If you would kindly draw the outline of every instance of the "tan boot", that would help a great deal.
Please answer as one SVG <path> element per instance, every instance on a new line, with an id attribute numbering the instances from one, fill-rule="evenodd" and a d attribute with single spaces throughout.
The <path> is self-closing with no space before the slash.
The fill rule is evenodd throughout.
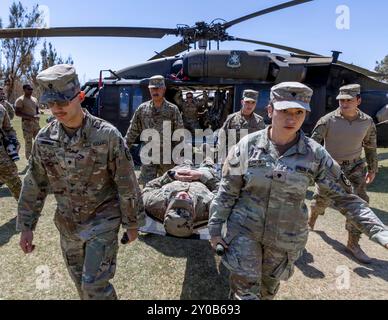
<path id="1" fill-rule="evenodd" d="M 314 227 L 317 219 L 318 219 L 319 214 L 316 209 L 315 211 L 313 208 L 311 208 L 310 213 L 308 224 L 311 230 L 314 230 Z"/>
<path id="2" fill-rule="evenodd" d="M 364 264 L 369 264 L 372 262 L 371 258 L 367 256 L 365 252 L 363 251 L 359 245 L 359 238 L 357 237 L 355 237 L 349 234 L 349 237 L 347 247 L 348 251 L 360 262 Z"/>

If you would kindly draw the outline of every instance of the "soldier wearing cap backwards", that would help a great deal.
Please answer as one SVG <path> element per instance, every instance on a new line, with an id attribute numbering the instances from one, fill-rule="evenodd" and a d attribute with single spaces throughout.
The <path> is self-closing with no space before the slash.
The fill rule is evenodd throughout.
<path id="1" fill-rule="evenodd" d="M 186 100 L 183 100 L 182 96 L 182 92 L 178 92 L 175 96 L 174 99 L 181 108 L 182 114 L 183 123 L 185 128 L 190 131 L 194 138 L 195 133 L 195 129 L 201 129 L 200 123 L 198 118 L 200 113 L 204 111 L 207 106 L 208 98 L 207 92 L 203 91 L 203 99 L 194 99 L 193 92 L 186 92 Z"/>
<path id="2" fill-rule="evenodd" d="M 241 134 L 241 129 L 245 129 L 248 134 L 261 130 L 265 128 L 265 124 L 263 118 L 254 112 L 257 102 L 259 96 L 259 92 L 252 90 L 243 90 L 243 97 L 241 101 L 242 106 L 241 110 L 228 116 L 228 117 L 221 128 L 218 135 L 218 149 L 222 152 L 218 154 L 224 159 L 226 155 L 226 150 L 225 146 L 229 146 L 232 131 L 230 130 L 235 130 L 235 141 L 236 143 L 240 141 L 242 137 Z"/>
<path id="3" fill-rule="evenodd" d="M 210 204 L 218 187 L 219 179 L 216 174 L 214 164 L 210 159 L 206 159 L 196 170 L 189 161 L 168 171 L 162 176 L 149 182 L 143 190 L 142 194 L 145 210 L 147 213 L 164 224 L 166 232 L 177 237 L 187 237 L 191 236 L 195 227 L 199 224 L 207 223 Z"/>
<path id="4" fill-rule="evenodd" d="M 137 238 L 138 214 L 142 212 L 142 203 L 140 197 L 140 190 L 135 177 L 132 160 L 124 140 L 117 129 L 105 121 L 91 115 L 80 107 L 85 94 L 81 92 L 77 74 L 72 66 L 64 64 L 51 67 L 43 71 L 37 76 L 37 80 L 44 90 L 41 100 L 48 105 L 56 119 L 44 127 L 38 134 L 34 144 L 28 170 L 23 185 L 18 208 L 17 230 L 21 231 L 20 246 L 25 253 L 30 253 L 34 250 L 33 234 L 49 188 L 55 196 L 57 203 L 54 221 L 60 233 L 60 241 L 64 259 L 69 273 L 75 284 L 81 299 L 116 299 L 116 293 L 109 281 L 114 276 L 118 246 L 118 232 L 121 224 L 126 230 L 130 242 Z"/>
<path id="5" fill-rule="evenodd" d="M 223 262 L 230 271 L 231 297 L 238 299 L 272 299 L 279 289 L 280 281 L 289 279 L 293 275 L 294 264 L 301 254 L 306 245 L 308 234 L 308 211 L 304 202 L 307 190 L 311 182 L 315 182 L 334 202 L 337 207 L 345 209 L 344 213 L 354 225 L 373 240 L 388 249 L 388 230 L 363 200 L 351 193 L 346 177 L 339 166 L 322 146 L 313 140 L 306 137 L 300 129 L 310 109 L 309 104 L 313 91 L 305 85 L 295 82 L 285 82 L 272 87 L 268 114 L 273 124 L 266 129 L 246 136 L 230 152 L 225 162 L 219 190 L 210 207 L 209 231 L 213 248 L 221 243 L 226 249 Z"/>
<path id="6" fill-rule="evenodd" d="M 361 102 L 360 89 L 360 85 L 356 84 L 351 84 L 340 88 L 340 92 L 337 98 L 339 102 L 340 107 L 336 110 L 326 115 L 319 120 L 314 129 L 311 138 L 320 143 L 324 140 L 324 146 L 329 153 L 340 165 L 342 170 L 350 181 L 354 189 L 354 193 L 367 202 L 369 202 L 369 198 L 366 192 L 366 185 L 372 183 L 375 178 L 378 168 L 376 128 L 372 118 L 359 110 Z M 369 263 L 372 261 L 362 250 L 359 245 L 359 240 L 361 236 L 361 232 L 351 223 L 347 219 L 346 226 L 348 233 L 348 239 L 347 248 L 357 260 L 363 263 Z M 319 215 L 323 215 L 330 202 L 324 191 L 317 187 L 311 206 L 311 212 L 309 224 L 312 230 Z M 363 147 L 365 151 L 367 166 L 367 173 L 365 162 L 361 158 L 361 154 Z"/>
<path id="7" fill-rule="evenodd" d="M 171 129 L 171 133 L 178 129 L 183 129 L 183 121 L 181 115 L 177 106 L 167 101 L 164 97 L 166 89 L 164 77 L 159 75 L 157 75 L 150 78 L 149 83 L 149 89 L 152 100 L 146 102 L 140 105 L 135 112 L 129 126 L 126 136 L 127 145 L 130 148 L 143 131 L 147 129 L 154 129 L 159 134 L 158 138 L 160 139 L 160 157 L 157 163 L 142 164 L 141 171 L 139 179 L 140 183 L 144 185 L 148 182 L 163 174 L 174 166 L 171 162 L 167 163 L 163 163 L 163 142 L 165 138 L 163 136 L 163 129 L 164 125 Z M 166 138 L 171 142 L 171 136 Z M 173 148 L 173 143 L 170 147 Z"/>
<path id="8" fill-rule="evenodd" d="M 32 143 L 40 129 L 39 122 L 39 104 L 37 99 L 32 96 L 33 90 L 32 86 L 26 83 L 23 87 L 24 95 L 20 96 L 15 102 L 15 111 L 16 115 L 22 118 L 22 126 L 23 134 L 25 142 L 25 154 L 27 161 L 31 154 L 32 147 Z"/>

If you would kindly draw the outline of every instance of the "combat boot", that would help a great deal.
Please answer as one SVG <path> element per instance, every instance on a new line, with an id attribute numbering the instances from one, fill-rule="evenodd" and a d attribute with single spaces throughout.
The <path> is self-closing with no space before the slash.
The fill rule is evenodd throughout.
<path id="1" fill-rule="evenodd" d="M 241 294 L 230 291 L 229 294 L 229 300 L 260 300 L 259 297 L 258 297 L 252 293 L 245 293 Z"/>
<path id="2" fill-rule="evenodd" d="M 369 264 L 372 262 L 371 258 L 366 255 L 366 254 L 361 248 L 358 242 L 359 242 L 359 238 L 351 235 L 349 233 L 349 237 L 347 246 L 347 250 L 352 254 L 355 259 L 364 264 Z"/>
<path id="3" fill-rule="evenodd" d="M 310 213 L 308 224 L 311 230 L 314 230 L 314 228 L 317 218 L 318 220 L 319 214 L 319 213 L 313 208 L 311 208 Z"/>

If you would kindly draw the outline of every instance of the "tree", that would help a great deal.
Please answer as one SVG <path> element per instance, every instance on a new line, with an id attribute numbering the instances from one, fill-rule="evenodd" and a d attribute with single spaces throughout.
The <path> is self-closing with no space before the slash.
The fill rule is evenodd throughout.
<path id="1" fill-rule="evenodd" d="M 32 79 L 39 68 L 34 59 L 34 51 L 38 43 L 38 38 L 22 38 L 20 39 L 5 39 L 2 43 L 3 52 L 5 59 L 5 63 L 2 68 L 4 76 L 8 82 L 8 86 L 7 93 L 8 99 L 13 98 L 15 87 L 18 83 Z M 42 16 L 37 4 L 35 5 L 29 13 L 25 7 L 24 8 L 21 2 L 13 2 L 10 8 L 9 21 L 8 28 L 20 28 L 39 27 L 42 23 Z"/>
<path id="2" fill-rule="evenodd" d="M 383 74 L 385 75 L 379 78 L 381 81 L 388 82 L 388 55 L 381 61 L 380 62 L 376 61 L 376 64 L 375 71 L 379 73 Z"/>
<path id="3" fill-rule="evenodd" d="M 74 63 L 71 57 L 70 56 L 65 60 L 58 54 L 56 50 L 53 46 L 51 42 L 48 43 L 48 46 L 46 40 L 43 44 L 43 48 L 40 52 L 41 56 L 41 70 L 44 70 L 54 65 L 66 63 L 67 64 L 72 64 Z"/>
<path id="4" fill-rule="evenodd" d="M 7 90 L 7 98 L 12 101 L 22 93 L 22 83 L 27 82 L 33 84 L 36 88 L 35 94 L 39 95 L 39 89 L 36 82 L 36 78 L 39 72 L 55 64 L 68 63 L 73 65 L 73 61 L 70 56 L 65 60 L 59 55 L 51 43 L 44 42 L 43 47 L 40 52 L 41 61 L 37 61 L 34 56 L 35 51 L 39 41 L 39 38 L 24 38 L 20 39 L 7 39 L 2 41 L 2 49 L 6 62 L 2 64 L 0 59 L 0 79 L 5 79 Z M 21 28 L 38 27 L 43 24 L 43 13 L 39 11 L 38 5 L 35 5 L 30 12 L 20 3 L 13 3 L 10 8 L 9 23 L 8 28 Z M 2 28 L 2 22 L 0 18 L 0 28 Z"/>

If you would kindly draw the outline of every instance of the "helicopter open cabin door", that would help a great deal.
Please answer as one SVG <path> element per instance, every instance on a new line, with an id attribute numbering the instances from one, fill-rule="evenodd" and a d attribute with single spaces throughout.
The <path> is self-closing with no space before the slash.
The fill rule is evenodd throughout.
<path id="1" fill-rule="evenodd" d="M 100 91 L 100 96 L 99 117 L 100 117 L 108 121 L 118 128 L 123 137 L 126 133 L 133 115 L 138 106 L 143 102 L 143 95 L 141 87 L 137 85 L 127 84 L 119 85 L 115 84 L 104 84 L 104 87 Z"/>

